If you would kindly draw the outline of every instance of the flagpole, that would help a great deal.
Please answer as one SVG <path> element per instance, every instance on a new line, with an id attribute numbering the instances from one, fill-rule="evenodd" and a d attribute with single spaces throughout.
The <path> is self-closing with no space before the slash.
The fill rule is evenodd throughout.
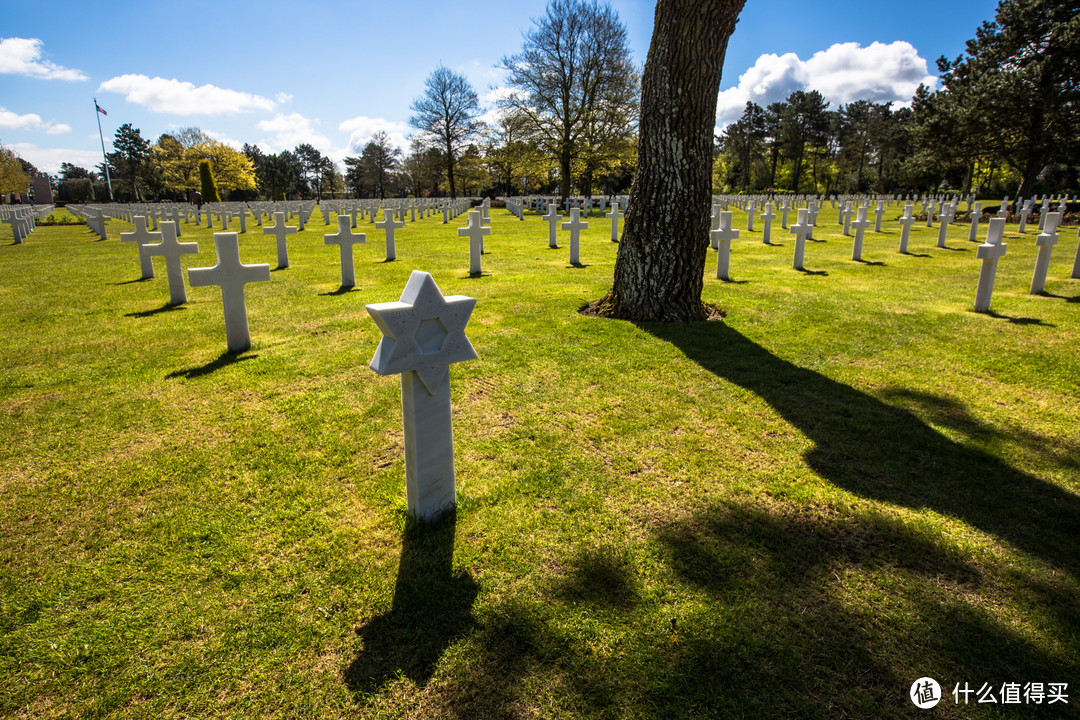
<path id="1" fill-rule="evenodd" d="M 114 201 L 110 175 L 109 173 L 107 156 L 105 152 L 105 148 L 103 140 L 103 136 L 100 121 L 100 110 L 95 98 L 94 97 L 95 113 L 99 130 L 99 139 L 101 140 L 101 144 L 103 155 L 105 172 L 110 198 L 110 202 Z"/>

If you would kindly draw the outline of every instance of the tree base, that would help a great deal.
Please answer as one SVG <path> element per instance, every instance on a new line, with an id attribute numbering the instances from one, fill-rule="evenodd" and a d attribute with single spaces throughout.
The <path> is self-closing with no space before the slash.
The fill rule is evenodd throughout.
<path id="1" fill-rule="evenodd" d="M 641 322 L 697 322 L 722 321 L 728 313 L 717 305 L 711 303 L 699 302 L 699 308 L 691 308 L 688 312 L 680 313 L 669 312 L 661 317 L 640 317 L 624 308 L 610 292 L 601 299 L 591 302 L 580 310 L 580 314 L 587 316 Z"/>

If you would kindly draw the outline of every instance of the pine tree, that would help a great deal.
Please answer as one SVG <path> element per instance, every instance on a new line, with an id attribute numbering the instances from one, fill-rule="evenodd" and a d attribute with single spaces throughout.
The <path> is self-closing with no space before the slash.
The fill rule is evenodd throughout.
<path id="1" fill-rule="evenodd" d="M 199 162 L 199 173 L 201 185 L 201 192 L 204 202 L 221 202 L 217 187 L 213 175 L 209 160 L 203 160 Z"/>
<path id="2" fill-rule="evenodd" d="M 944 93 L 954 99 L 951 105 L 979 120 L 977 129 L 983 143 L 991 148 L 1020 174 L 1022 179 L 1018 195 L 1029 197 L 1039 174 L 1050 161 L 1066 163 L 1080 159 L 1080 53 L 1080 4 L 1075 0 L 1003 0 L 998 5 L 995 21 L 985 21 L 967 45 L 966 54 L 951 61 L 941 58 L 938 63 Z"/>

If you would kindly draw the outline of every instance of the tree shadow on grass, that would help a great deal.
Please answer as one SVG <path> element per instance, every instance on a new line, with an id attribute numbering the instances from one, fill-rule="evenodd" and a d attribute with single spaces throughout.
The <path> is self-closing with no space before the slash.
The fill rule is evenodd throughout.
<path id="1" fill-rule="evenodd" d="M 369 695 L 400 674 L 423 686 L 429 681 L 441 656 L 454 641 L 472 630 L 475 624 L 471 609 L 478 593 L 478 585 L 467 572 L 453 570 L 456 513 L 452 510 L 433 523 L 409 522 L 404 533 L 397 580 L 391 608 L 388 612 L 370 619 L 355 631 L 362 639 L 362 647 L 344 672 L 345 685 L 357 696 Z"/>
<path id="2" fill-rule="evenodd" d="M 936 425 L 945 427 L 983 446 L 1000 440 L 1007 440 L 1023 446 L 1033 453 L 1038 453 L 1063 469 L 1076 471 L 1080 477 L 1080 441 L 1058 440 L 1052 444 L 1047 438 L 1022 428 L 1010 427 L 1006 432 L 981 422 L 972 415 L 966 405 L 955 398 L 896 386 L 881 390 L 879 395 L 891 404 L 916 412 Z"/>
<path id="3" fill-rule="evenodd" d="M 466 641 L 468 664 L 439 682 L 434 713 L 460 718 L 515 718 L 529 715 L 529 707 L 544 706 L 549 716 L 682 718 L 691 717 L 875 717 L 902 718 L 912 711 L 906 692 L 915 679 L 925 674 L 947 683 L 1019 677 L 1064 677 L 1060 661 L 1040 644 L 1022 637 L 980 602 L 986 571 L 927 529 L 873 509 L 837 510 L 776 501 L 726 500 L 650 523 L 650 551 L 643 557 L 616 543 L 572 552 L 538 588 L 544 599 L 534 605 L 512 597 L 489 609 Z M 1044 619 L 1048 633 L 1075 638 L 1080 626 L 1073 608 L 1080 599 L 1070 588 L 1033 581 L 1013 600 Z M 637 570 L 647 564 L 663 579 L 662 601 L 655 585 L 644 591 Z M 555 703 L 537 698 L 537 687 L 558 687 Z"/>
<path id="4" fill-rule="evenodd" d="M 1061 662 L 1036 643 L 1018 641 L 1014 630 L 964 594 L 977 594 L 984 581 L 982 570 L 937 540 L 934 532 L 921 531 L 883 513 L 850 511 L 838 515 L 826 508 L 808 508 L 795 503 L 765 506 L 726 501 L 669 524 L 657 533 L 678 580 L 706 593 L 723 614 L 713 622 L 706 617 L 681 630 L 682 644 L 656 679 L 655 698 L 678 697 L 693 705 L 714 703 L 722 716 L 730 713 L 748 717 L 904 717 L 911 710 L 906 691 L 920 674 L 938 678 L 947 694 L 955 682 L 978 682 L 1004 676 L 1058 676 Z M 1029 604 L 1046 612 L 1058 632 L 1076 636 L 1076 617 L 1064 611 L 1065 604 L 1078 600 L 1072 593 L 1055 588 L 1030 588 Z M 712 693 L 704 687 L 711 677 L 716 685 Z"/>
<path id="5" fill-rule="evenodd" d="M 124 314 L 124 317 L 137 318 L 151 317 L 158 314 L 186 309 L 184 305 L 174 305 L 170 303 L 167 303 L 162 306 L 149 310 Z"/>
<path id="6" fill-rule="evenodd" d="M 995 457 L 950 440 L 921 421 L 916 415 L 776 356 L 722 322 L 684 324 L 640 323 L 640 328 L 678 347 L 685 355 L 710 372 L 758 395 L 815 444 L 804 459 L 822 478 L 859 496 L 913 508 L 927 508 L 959 519 L 1071 574 L 1080 579 L 1080 497 L 1057 486 L 1016 470 Z"/>
<path id="7" fill-rule="evenodd" d="M 178 370 L 166 375 L 166 379 L 174 379 L 179 378 L 192 379 L 210 374 L 224 367 L 257 358 L 258 354 L 243 355 L 235 353 L 231 351 L 225 351 L 221 355 L 205 364 L 184 370 Z"/>

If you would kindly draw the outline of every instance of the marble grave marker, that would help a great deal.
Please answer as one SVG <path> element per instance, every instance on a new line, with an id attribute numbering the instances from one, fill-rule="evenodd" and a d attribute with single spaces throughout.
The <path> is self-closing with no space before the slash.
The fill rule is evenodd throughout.
<path id="1" fill-rule="evenodd" d="M 341 288 L 355 287 L 355 276 L 353 250 L 353 245 L 366 243 L 366 233 L 353 233 L 351 227 L 351 220 L 348 214 L 338 214 L 337 218 L 338 226 L 338 232 L 334 234 L 324 234 L 324 245 L 331 245 L 335 244 L 339 246 L 340 253 L 341 279 Z"/>
<path id="2" fill-rule="evenodd" d="M 178 242 L 176 221 L 163 221 L 159 223 L 162 242 L 155 244 L 149 244 L 145 246 L 147 255 L 164 257 L 165 261 L 171 305 L 180 305 L 187 301 L 186 290 L 181 263 L 181 256 L 185 254 L 199 254 L 199 247 L 197 242 L 182 243 Z"/>
<path id="3" fill-rule="evenodd" d="M 366 305 L 367 310 L 383 334 L 370 365 L 379 375 L 400 374 L 404 439 L 407 508 L 410 514 L 422 520 L 433 520 L 456 503 L 449 364 L 476 359 L 477 355 L 464 331 L 476 303 L 474 298 L 459 296 L 444 297 L 429 273 L 413 270 L 399 301 Z"/>
<path id="4" fill-rule="evenodd" d="M 230 352 L 238 353 L 250 349 L 250 338 L 244 291 L 244 287 L 247 283 L 271 280 L 269 264 L 242 265 L 239 257 L 238 234 L 233 232 L 214 234 L 217 262 L 214 267 L 194 268 L 188 270 L 189 284 L 193 287 L 217 285 L 221 287 L 226 333 L 227 346 Z"/>

